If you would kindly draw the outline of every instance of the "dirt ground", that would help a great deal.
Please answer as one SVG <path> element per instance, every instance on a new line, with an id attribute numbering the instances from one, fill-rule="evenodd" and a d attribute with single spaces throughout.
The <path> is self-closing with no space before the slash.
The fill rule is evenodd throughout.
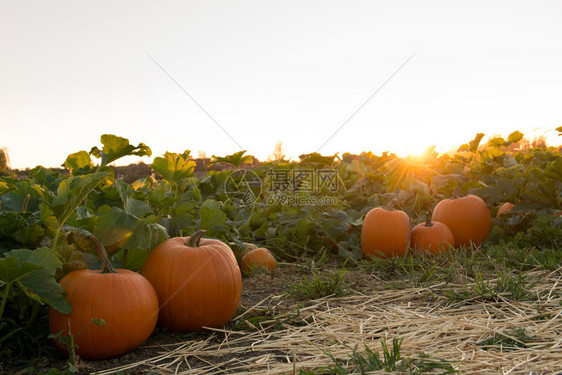
<path id="1" fill-rule="evenodd" d="M 178 334 L 158 329 L 146 342 L 129 353 L 118 358 L 105 361 L 79 361 L 79 373 L 111 374 L 115 373 L 138 374 L 295 374 L 302 370 L 314 370 L 334 363 L 333 358 L 347 360 L 356 351 L 363 351 L 365 347 L 381 352 L 381 341 L 396 338 L 403 339 L 401 350 L 403 357 L 414 358 L 420 363 L 445 363 L 465 374 L 562 374 L 562 306 L 558 284 L 562 276 L 559 270 L 535 276 L 542 281 L 534 287 L 539 300 L 520 302 L 505 300 L 452 302 L 439 293 L 440 288 L 455 286 L 436 285 L 424 287 L 387 288 L 383 281 L 357 269 L 351 270 L 345 275 L 346 295 L 325 297 L 317 299 L 299 299 L 286 294 L 290 284 L 312 276 L 307 265 L 281 264 L 274 274 L 258 273 L 244 277 L 240 307 L 230 323 L 223 328 L 203 333 Z M 66 367 L 63 355 L 56 359 L 40 358 L 36 367 L 42 371 L 55 368 L 61 371 Z M 486 347 L 482 343 L 501 334 L 514 339 L 510 347 L 499 344 Z M 331 274 L 339 269 L 335 263 L 321 267 L 322 274 Z M 526 332 L 525 341 L 520 337 L 512 337 L 514 332 Z M 445 371 L 437 369 L 428 373 L 441 374 Z"/>

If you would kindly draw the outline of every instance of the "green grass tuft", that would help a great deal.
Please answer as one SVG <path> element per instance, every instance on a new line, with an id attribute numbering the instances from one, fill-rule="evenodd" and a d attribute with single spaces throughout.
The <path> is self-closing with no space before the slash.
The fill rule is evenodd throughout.
<path id="1" fill-rule="evenodd" d="M 307 278 L 298 282 L 288 283 L 289 287 L 287 294 L 296 298 L 303 299 L 315 299 L 325 297 L 331 295 L 340 296 L 348 293 L 349 289 L 345 282 L 345 274 L 348 272 L 344 269 L 323 275 L 313 271 L 313 276 L 311 279 Z"/>
<path id="2" fill-rule="evenodd" d="M 338 375 L 357 374 L 366 374 L 372 371 L 382 371 L 396 373 L 402 373 L 419 374 L 431 372 L 435 374 L 435 370 L 445 370 L 439 374 L 451 374 L 459 372 L 448 361 L 440 359 L 432 358 L 428 355 L 422 354 L 415 358 L 403 358 L 400 352 L 403 339 L 394 338 L 392 341 L 392 348 L 388 348 L 385 338 L 381 343 L 382 349 L 382 356 L 365 345 L 365 350 L 363 354 L 354 348 L 350 357 L 345 360 L 335 358 L 331 353 L 324 351 L 332 360 L 334 364 L 317 368 L 312 370 L 300 370 L 299 375 L 313 375 L 334 374 Z"/>

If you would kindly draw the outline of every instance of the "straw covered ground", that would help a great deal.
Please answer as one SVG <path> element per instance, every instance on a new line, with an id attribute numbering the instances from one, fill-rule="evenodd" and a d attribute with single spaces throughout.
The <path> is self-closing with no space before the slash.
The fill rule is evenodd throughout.
<path id="1" fill-rule="evenodd" d="M 405 374 L 430 368 L 429 374 L 451 373 L 453 369 L 465 374 L 549 374 L 562 373 L 562 297 L 560 291 L 561 270 L 530 272 L 525 277 L 535 281 L 529 288 L 530 295 L 517 301 L 497 295 L 487 299 L 485 293 L 476 293 L 475 297 L 455 298 L 468 290 L 474 291 L 483 285 L 476 282 L 459 284 L 445 283 L 420 287 L 391 288 L 368 274 L 356 270 L 345 275 L 346 294 L 305 300 L 285 294 L 286 290 L 303 275 L 283 271 L 274 276 L 259 274 L 245 278 L 240 312 L 227 327 L 207 333 L 187 336 L 177 342 L 156 342 L 152 339 L 136 351 L 132 361 L 113 365 L 88 363 L 89 370 L 101 374 L 124 373 L 239 374 L 315 374 L 336 373 L 336 361 L 343 373 L 362 372 L 352 357 L 356 352 L 366 358 L 368 349 L 384 358 L 382 345 L 386 344 L 391 353 L 394 338 L 401 346 L 397 369 L 402 363 Z M 490 287 L 500 280 L 489 280 Z"/>

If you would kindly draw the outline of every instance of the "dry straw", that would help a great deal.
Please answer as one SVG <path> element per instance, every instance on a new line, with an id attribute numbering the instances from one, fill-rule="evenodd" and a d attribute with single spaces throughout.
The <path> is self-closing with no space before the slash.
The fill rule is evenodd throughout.
<path id="1" fill-rule="evenodd" d="M 403 339 L 401 353 L 403 357 L 418 358 L 418 354 L 427 354 L 434 358 L 446 360 L 463 374 L 562 374 L 562 298 L 558 288 L 560 277 L 558 271 L 532 275 L 541 281 L 531 290 L 539 299 L 517 302 L 502 299 L 494 302 L 473 300 L 455 303 L 435 292 L 452 285 L 396 290 L 375 291 L 369 295 L 350 295 L 342 297 L 329 297 L 313 301 L 308 306 L 301 308 L 297 317 L 294 309 L 278 315 L 270 321 L 263 321 L 259 324 L 247 323 L 245 331 L 217 329 L 205 339 L 191 340 L 169 346 L 162 346 L 159 355 L 134 363 L 98 372 L 100 375 L 124 371 L 154 371 L 158 373 L 199 374 L 296 374 L 301 369 L 309 370 L 334 363 L 327 353 L 338 359 L 349 359 L 354 347 L 360 352 L 366 346 L 381 353 L 381 342 L 385 337 L 390 344 L 393 338 Z M 250 308 L 236 320 L 244 319 L 250 312 L 271 307 L 287 296 L 271 295 Z M 510 339 L 511 348 L 489 339 L 495 337 Z M 526 334 L 524 341 L 514 333 L 519 331 Z"/>

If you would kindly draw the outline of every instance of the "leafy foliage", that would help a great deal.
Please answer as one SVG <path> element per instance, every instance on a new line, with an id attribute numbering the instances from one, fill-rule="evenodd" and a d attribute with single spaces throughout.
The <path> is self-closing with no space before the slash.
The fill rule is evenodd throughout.
<path id="1" fill-rule="evenodd" d="M 101 146 L 73 153 L 63 162 L 71 174 L 66 175 L 40 167 L 33 168 L 26 179 L 18 180 L 9 176 L 0 176 L 0 290 L 3 297 L 5 317 L 12 319 L 10 334 L 34 319 L 31 313 L 42 302 L 63 311 L 67 308 L 55 281 L 74 269 L 98 266 L 89 242 L 83 239 L 93 234 L 105 245 L 117 266 L 138 270 L 151 249 L 168 237 L 189 235 L 200 229 L 207 229 L 207 235 L 242 246 L 245 241 L 269 248 L 280 261 L 318 262 L 331 257 L 367 268 L 382 278 L 406 277 L 416 285 L 437 279 L 446 283 L 458 271 L 475 280 L 481 269 L 500 263 L 522 271 L 539 267 L 556 270 L 561 260 L 562 216 L 562 167 L 561 148 L 525 146 L 523 134 L 515 131 L 506 138 L 496 137 L 481 145 L 484 135 L 480 134 L 451 154 L 439 154 L 431 147 L 420 157 L 400 158 L 388 152 L 378 156 L 370 153 L 325 156 L 315 153 L 302 155 L 299 162 L 279 160 L 251 168 L 259 187 L 244 181 L 247 175 L 231 171 L 254 160 L 245 150 L 223 157 L 213 156 L 214 168 L 203 175 L 194 173 L 195 165 L 188 150 L 180 154 L 168 152 L 155 158 L 151 166 L 155 174 L 129 184 L 115 177 L 109 165 L 125 155 L 150 156 L 152 151 L 145 144 L 131 145 L 128 139 L 108 134 L 101 135 Z M 441 200 L 451 196 L 455 189 L 483 197 L 493 216 L 505 201 L 516 204 L 510 212 L 494 219 L 492 233 L 478 254 L 458 252 L 437 257 L 411 255 L 398 259 L 379 259 L 363 262 L 360 235 L 364 215 L 372 208 L 396 198 L 397 207 L 408 214 L 413 224 L 423 221 L 425 213 Z M 498 278 L 493 285 L 481 279 L 479 298 L 492 299 L 508 295 L 514 299 L 527 298 L 525 280 L 511 274 L 503 279 Z M 291 288 L 310 296 L 344 292 L 343 274 L 336 273 L 325 279 L 319 274 Z M 254 199 L 248 202 L 232 199 L 234 192 L 252 194 Z M 231 165 L 222 171 L 219 162 Z M 28 312 L 19 320 L 18 310 Z"/>
<path id="2" fill-rule="evenodd" d="M 243 155 L 248 151 L 243 150 L 230 155 L 223 157 L 213 155 L 212 159 L 210 164 L 221 163 L 226 163 L 238 168 L 245 163 L 252 163 L 253 159 L 252 155 Z"/>
<path id="3" fill-rule="evenodd" d="M 163 157 L 155 157 L 152 167 L 159 174 L 172 185 L 183 179 L 191 176 L 195 167 L 195 162 L 189 159 L 190 152 L 188 150 L 181 154 L 166 152 Z"/>
<path id="4" fill-rule="evenodd" d="M 149 147 L 142 143 L 136 146 L 130 145 L 128 139 L 109 134 L 105 134 L 101 136 L 101 142 L 103 146 L 101 150 L 94 146 L 89 153 L 97 158 L 101 158 L 101 162 L 100 167 L 103 167 L 113 162 L 122 157 L 130 155 L 143 156 L 151 156 L 152 152 Z"/>

